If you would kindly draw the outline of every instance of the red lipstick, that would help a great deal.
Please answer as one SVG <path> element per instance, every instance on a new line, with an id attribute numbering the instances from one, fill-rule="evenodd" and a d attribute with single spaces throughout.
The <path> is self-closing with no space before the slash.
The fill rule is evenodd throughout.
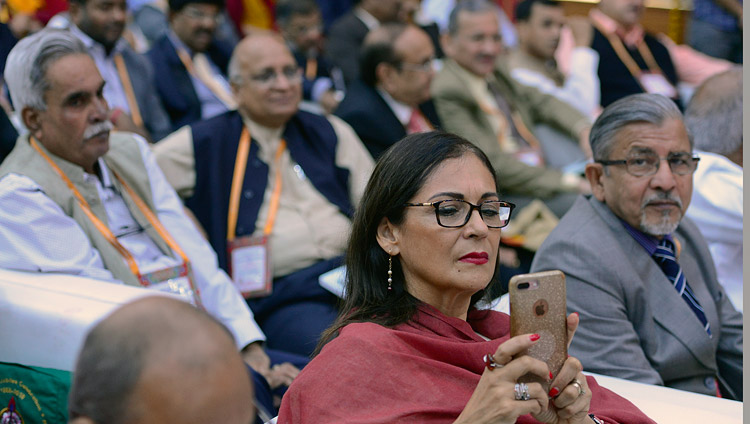
<path id="1" fill-rule="evenodd" d="M 473 264 L 481 265 L 487 263 L 489 258 L 488 253 L 484 252 L 472 252 L 465 255 L 459 259 L 461 262 L 465 262 Z"/>

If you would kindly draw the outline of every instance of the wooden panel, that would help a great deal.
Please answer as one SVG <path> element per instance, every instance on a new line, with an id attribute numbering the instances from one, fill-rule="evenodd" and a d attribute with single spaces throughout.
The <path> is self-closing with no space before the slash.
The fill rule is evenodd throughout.
<path id="1" fill-rule="evenodd" d="M 664 33 L 671 37 L 678 44 L 684 43 L 684 35 L 688 18 L 691 11 L 683 9 L 669 9 L 662 7 L 647 7 L 641 23 L 647 31 L 653 34 L 660 33 Z M 582 1 L 560 0 L 565 11 L 566 15 L 572 16 L 577 15 L 587 15 L 590 9 L 596 6 L 596 2 Z"/>

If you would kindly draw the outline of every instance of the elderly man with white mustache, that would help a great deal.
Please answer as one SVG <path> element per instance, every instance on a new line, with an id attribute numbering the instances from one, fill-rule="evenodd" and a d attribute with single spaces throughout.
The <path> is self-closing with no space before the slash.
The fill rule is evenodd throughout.
<path id="1" fill-rule="evenodd" d="M 541 246 L 534 259 L 532 271 L 559 269 L 566 273 L 568 309 L 580 313 L 580 324 L 569 353 L 579 358 L 587 371 L 705 394 L 742 400 L 743 327 L 741 314 L 735 310 L 717 279 L 716 270 L 707 245 L 694 223 L 684 215 L 691 199 L 693 174 L 699 162 L 679 110 L 672 100 L 657 94 L 638 94 L 626 97 L 608 106 L 592 127 L 590 140 L 594 161 L 586 166 L 586 175 L 592 187 L 593 197 L 580 197 Z"/>
<path id="2" fill-rule="evenodd" d="M 108 106 L 103 96 L 104 81 L 83 44 L 71 32 L 47 29 L 20 41 L 10 53 L 5 71 L 10 93 L 28 133 L 19 137 L 13 150 L 0 167 L 0 268 L 37 272 L 68 273 L 174 293 L 213 315 L 231 331 L 247 362 L 265 377 L 275 381 L 282 377 L 291 382 L 295 375 L 277 376 L 268 366 L 268 358 L 260 347 L 265 338 L 248 307 L 224 271 L 218 268 L 216 255 L 185 213 L 180 200 L 163 175 L 143 138 L 132 133 L 112 132 Z"/>

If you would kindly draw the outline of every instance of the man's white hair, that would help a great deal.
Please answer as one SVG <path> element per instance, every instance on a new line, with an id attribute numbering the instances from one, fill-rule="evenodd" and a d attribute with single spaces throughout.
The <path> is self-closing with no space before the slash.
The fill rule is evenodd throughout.
<path id="1" fill-rule="evenodd" d="M 46 110 L 44 94 L 49 88 L 49 82 L 46 77 L 49 66 L 57 60 L 65 56 L 76 54 L 88 54 L 85 46 L 79 39 L 67 30 L 51 29 L 44 29 L 19 41 L 10 52 L 8 56 L 4 73 L 4 78 L 8 86 L 14 108 L 19 112 L 28 107 L 40 110 Z"/>

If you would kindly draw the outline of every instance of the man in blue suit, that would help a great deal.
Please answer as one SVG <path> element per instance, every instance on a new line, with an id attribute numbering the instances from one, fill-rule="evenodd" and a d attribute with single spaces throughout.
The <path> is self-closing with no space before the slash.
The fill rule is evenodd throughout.
<path id="1" fill-rule="evenodd" d="M 171 121 L 171 129 L 175 130 L 181 127 L 202 119 L 206 119 L 236 108 L 226 74 L 228 64 L 233 47 L 216 39 L 215 34 L 220 13 L 224 6 L 224 0 L 170 0 L 170 31 L 155 42 L 147 55 L 155 71 L 155 84 L 158 93 Z"/>

